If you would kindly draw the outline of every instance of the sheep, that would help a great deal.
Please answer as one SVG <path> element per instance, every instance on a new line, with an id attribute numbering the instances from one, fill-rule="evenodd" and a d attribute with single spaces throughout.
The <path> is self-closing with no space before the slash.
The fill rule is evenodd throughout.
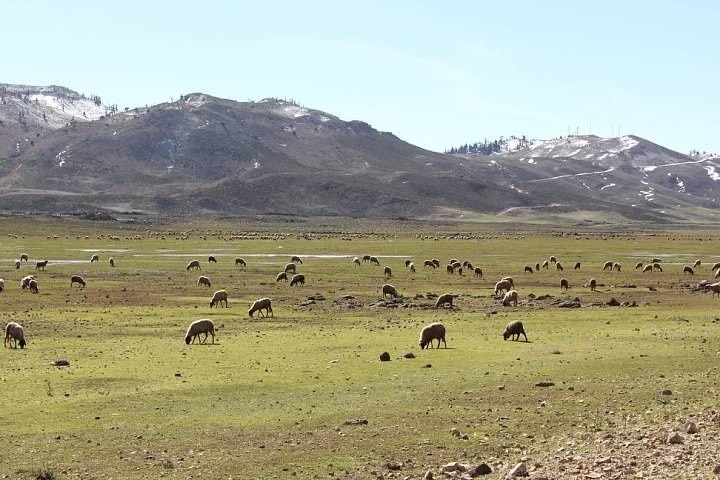
<path id="1" fill-rule="evenodd" d="M 98 263 L 99 261 L 99 256 L 98 254 L 94 254 L 91 256 L 90 263 Z"/>
<path id="2" fill-rule="evenodd" d="M 70 281 L 70 285 L 72 289 L 73 284 L 77 283 L 80 287 L 80 288 L 84 288 L 86 286 L 86 282 L 82 276 L 78 275 L 72 275 Z"/>
<path id="3" fill-rule="evenodd" d="M 437 300 L 434 306 L 434 308 L 438 308 L 442 306 L 447 305 L 450 307 L 453 307 L 453 303 L 454 299 L 456 296 L 451 294 L 445 293 L 447 294 L 440 295 Z"/>
<path id="4" fill-rule="evenodd" d="M 37 261 L 36 264 L 36 270 L 45 270 L 45 268 L 49 262 L 48 260 L 43 260 L 45 261 Z"/>
<path id="5" fill-rule="evenodd" d="M 294 256 L 291 256 L 290 262 L 301 264 L 303 264 L 303 263 L 300 257 L 296 255 L 292 255 Z"/>
<path id="6" fill-rule="evenodd" d="M 29 257 L 28 254 L 24 253 L 22 253 L 20 257 L 20 261 L 28 262 L 29 261 Z"/>
<path id="7" fill-rule="evenodd" d="M 505 291 L 510 291 L 513 287 L 511 283 L 506 280 L 499 280 L 495 285 L 495 295 L 497 296 L 500 292 Z"/>
<path id="8" fill-rule="evenodd" d="M 432 260 L 431 258 L 432 263 L 434 264 L 436 268 L 440 268 L 440 262 L 437 258 L 433 258 Z"/>
<path id="9" fill-rule="evenodd" d="M 713 292 L 713 297 L 716 295 L 720 296 L 720 283 L 713 283 L 711 284 L 705 285 L 705 290 L 709 290 Z"/>
<path id="10" fill-rule="evenodd" d="M 580 270 L 581 268 L 581 262 L 577 261 L 579 262 L 576 262 L 574 266 L 574 270 Z"/>
<path id="11" fill-rule="evenodd" d="M 720 262 L 717 262 L 712 265 L 711 271 L 716 271 L 714 270 L 720 269 Z"/>
<path id="12" fill-rule="evenodd" d="M 288 280 L 287 273 L 285 272 L 281 272 L 277 274 L 276 279 L 276 283 L 282 280 L 282 281 L 286 281 Z"/>
<path id="13" fill-rule="evenodd" d="M 243 258 L 237 257 L 234 262 L 236 266 L 245 267 L 247 266 L 247 264 L 245 260 Z"/>
<path id="14" fill-rule="evenodd" d="M 19 343 L 20 348 L 24 349 L 27 343 L 24 336 L 24 328 L 19 324 L 15 322 L 9 322 L 5 328 L 5 333 L 4 346 L 7 347 L 16 349 Z"/>
<path id="15" fill-rule="evenodd" d="M 621 263 L 617 262 L 614 262 L 613 265 L 613 270 L 618 271 L 616 272 L 621 272 L 621 267 L 622 267 Z"/>
<path id="16" fill-rule="evenodd" d="M 518 307 L 517 306 L 518 300 L 518 294 L 516 290 L 509 290 L 504 296 L 502 300 L 502 305 L 504 306 L 508 306 L 512 302 L 514 306 Z"/>
<path id="17" fill-rule="evenodd" d="M 265 317 L 270 316 L 274 316 L 271 304 L 271 300 L 268 298 L 262 298 L 255 301 L 252 305 L 248 311 L 249 316 L 252 318 L 254 312 L 258 311 L 260 316 L 261 315 Z M 265 315 L 263 315 L 262 310 L 265 310 Z"/>
<path id="18" fill-rule="evenodd" d="M 216 257 L 211 255 L 211 256 L 208 257 L 208 263 L 217 263 Z"/>
<path id="19" fill-rule="evenodd" d="M 304 286 L 305 280 L 305 276 L 302 274 L 294 274 L 290 282 L 290 287 L 297 285 L 302 286 Z"/>
<path id="20" fill-rule="evenodd" d="M 564 290 L 568 290 L 570 288 L 568 280 L 565 278 L 561 278 L 560 283 L 560 288 L 561 292 L 564 288 Z"/>
<path id="21" fill-rule="evenodd" d="M 409 267 L 412 262 L 412 261 L 408 259 L 407 258 L 404 262 L 406 268 L 410 268 Z"/>
<path id="22" fill-rule="evenodd" d="M 205 276 L 199 276 L 197 280 L 197 286 L 200 286 L 205 285 L 203 286 L 211 287 L 211 281 L 209 277 Z"/>
<path id="23" fill-rule="evenodd" d="M 39 293 L 39 289 L 37 280 L 33 279 L 28 282 L 28 288 L 30 292 L 35 294 Z"/>
<path id="24" fill-rule="evenodd" d="M 649 265 L 645 265 L 642 269 L 642 273 L 651 272 L 653 272 L 653 265 L 651 264 L 647 264 Z"/>
<path id="25" fill-rule="evenodd" d="M 472 263 L 468 260 L 466 260 L 462 262 L 462 266 L 465 268 L 473 269 L 471 267 Z"/>
<path id="26" fill-rule="evenodd" d="M 513 288 L 515 288 L 514 281 L 512 277 L 506 276 L 508 277 L 504 277 L 500 280 L 508 281 Z"/>
<path id="27" fill-rule="evenodd" d="M 452 274 L 454 273 L 454 269 L 452 265 L 448 264 L 446 267 L 446 270 L 448 274 Z"/>
<path id="28" fill-rule="evenodd" d="M 525 266 L 524 268 L 524 272 L 531 273 L 533 273 L 533 270 L 531 266 Z"/>
<path id="29" fill-rule="evenodd" d="M 191 260 L 186 266 L 186 270 L 188 271 L 192 269 L 199 270 L 201 270 L 200 262 L 197 260 Z"/>
<path id="30" fill-rule="evenodd" d="M 463 264 L 463 267 L 467 268 L 469 271 L 473 271 L 474 269 L 474 265 L 469 261 L 467 261 L 467 264 Z"/>
<path id="31" fill-rule="evenodd" d="M 563 271 L 564 269 L 561 263 L 560 262 L 556 262 L 556 270 L 559 271 Z"/>
<path id="32" fill-rule="evenodd" d="M 379 266 L 380 264 L 379 260 L 377 257 L 373 256 L 371 256 L 369 260 L 370 263 Z"/>
<path id="33" fill-rule="evenodd" d="M 446 336 L 446 330 L 443 324 L 439 322 L 436 322 L 424 327 L 421 332 L 419 340 L 419 344 L 422 350 L 426 348 L 433 348 L 433 341 L 437 339 L 438 343 L 437 348 L 439 348 L 441 342 L 447 347 L 445 336 Z"/>
<path id="34" fill-rule="evenodd" d="M 528 339 L 521 321 L 514 321 L 507 324 L 503 333 L 504 340 L 511 338 L 512 341 L 519 341 L 520 336 L 521 334 L 525 337 L 525 341 L 528 342 Z"/>
<path id="35" fill-rule="evenodd" d="M 535 271 L 540 271 L 541 268 L 539 263 L 536 263 L 535 267 Z"/>
<path id="36" fill-rule="evenodd" d="M 4 281 L 1 277 L 0 279 L 0 291 L 1 293 L 4 289 Z"/>
<path id="37" fill-rule="evenodd" d="M 657 258 L 653 258 L 651 261 L 651 263 L 661 263 L 662 261 L 661 259 Z"/>
<path id="38" fill-rule="evenodd" d="M 412 273 L 414 273 L 416 272 L 416 268 L 413 262 L 411 262 L 408 267 Z"/>
<path id="39" fill-rule="evenodd" d="M 548 260 L 544 260 L 546 261 L 543 261 L 542 266 L 543 269 L 548 269 L 549 267 L 549 265 Z"/>
<path id="40" fill-rule="evenodd" d="M 607 270 L 611 270 L 612 271 L 614 263 L 615 262 L 610 261 L 606 261 L 603 265 L 603 271 Z"/>
<path id="41" fill-rule="evenodd" d="M 394 298 L 396 298 L 400 296 L 400 295 L 397 290 L 393 285 L 389 284 L 383 284 L 381 288 L 383 298 L 384 298 L 389 295 L 390 296 Z"/>
<path id="42" fill-rule="evenodd" d="M 483 276 L 483 272 L 481 268 L 479 267 L 475 267 L 474 269 L 474 273 L 476 277 L 478 277 L 482 278 Z"/>
<path id="43" fill-rule="evenodd" d="M 15 268 L 18 269 L 20 268 L 21 264 L 21 262 L 19 260 L 15 260 Z"/>
<path id="44" fill-rule="evenodd" d="M 433 260 L 425 260 L 423 265 L 426 269 L 428 267 L 434 269 L 436 268 L 435 264 L 431 261 Z"/>
<path id="45" fill-rule="evenodd" d="M 449 264 L 460 263 L 458 259 L 456 258 L 451 258 L 448 262 Z"/>
<path id="46" fill-rule="evenodd" d="M 683 274 L 687 274 L 694 275 L 694 269 L 687 265 L 685 265 L 683 269 Z"/>
<path id="47" fill-rule="evenodd" d="M 219 290 L 214 293 L 212 298 L 210 302 L 210 309 L 217 305 L 218 309 L 221 303 L 224 303 L 225 307 L 229 307 L 228 302 L 228 294 L 226 290 Z"/>
<path id="48" fill-rule="evenodd" d="M 114 258 L 110 257 L 109 259 L 109 263 L 111 267 L 115 267 L 115 263 Z"/>
<path id="49" fill-rule="evenodd" d="M 294 275 L 296 272 L 296 265 L 293 263 L 289 263 L 285 265 L 284 271 L 287 272 L 292 272 Z"/>
<path id="50" fill-rule="evenodd" d="M 635 264 L 635 270 L 642 269 L 644 265 L 643 262 L 639 262 Z"/>
<path id="51" fill-rule="evenodd" d="M 26 289 L 29 287 L 29 283 L 31 280 L 35 280 L 37 278 L 33 275 L 29 275 L 22 278 L 20 283 L 21 289 Z"/>
<path id="52" fill-rule="evenodd" d="M 551 263 L 557 263 L 557 260 L 555 256 L 551 256 L 549 259 Z"/>
<path id="53" fill-rule="evenodd" d="M 453 261 L 455 262 L 451 262 L 450 264 L 453 268 L 455 270 L 462 268 L 462 264 L 458 261 Z"/>
<path id="54" fill-rule="evenodd" d="M 656 262 L 654 263 L 653 264 L 653 271 L 656 271 L 663 272 L 663 270 L 660 264 Z"/>
<path id="55" fill-rule="evenodd" d="M 387 279 L 391 278 L 392 276 L 392 271 L 391 267 L 387 266 L 384 266 L 384 278 Z"/>
<path id="56" fill-rule="evenodd" d="M 371 257 L 370 255 L 365 255 L 362 257 L 362 261 L 363 263 L 369 261 L 370 261 Z"/>
<path id="57" fill-rule="evenodd" d="M 209 319 L 201 319 L 192 322 L 188 328 L 185 337 L 185 343 L 188 345 L 195 342 L 195 338 L 199 338 L 199 334 L 204 334 L 203 340 L 199 340 L 199 344 L 204 344 L 209 334 L 212 336 L 212 342 L 214 345 L 215 335 L 215 329 L 213 321 Z"/>
<path id="58" fill-rule="evenodd" d="M 359 266 L 361 265 L 361 261 L 359 257 L 354 257 L 352 261 L 352 262 L 355 266 Z"/>
<path id="59" fill-rule="evenodd" d="M 458 267 L 457 270 L 458 275 L 461 276 L 463 275 L 463 269 L 462 267 Z"/>
<path id="60" fill-rule="evenodd" d="M 595 278 L 591 278 L 588 283 L 587 285 L 590 289 L 592 291 L 596 291 L 597 283 L 597 282 Z"/>
<path id="61" fill-rule="evenodd" d="M 697 268 L 701 266 L 701 261 L 700 259 L 696 259 L 696 260 L 693 265 L 693 267 Z"/>
<path id="62" fill-rule="evenodd" d="M 714 277 L 715 278 L 720 278 L 720 269 L 718 269 L 715 274 Z"/>

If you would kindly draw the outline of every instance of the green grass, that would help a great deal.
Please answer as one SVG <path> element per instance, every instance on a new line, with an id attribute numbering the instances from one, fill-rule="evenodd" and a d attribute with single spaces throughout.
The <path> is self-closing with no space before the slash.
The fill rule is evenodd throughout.
<path id="1" fill-rule="evenodd" d="M 455 240 L 425 229 L 439 240 L 418 240 L 412 230 L 398 225 L 397 235 L 367 237 L 325 233 L 338 225 L 249 226 L 293 234 L 282 240 L 223 240 L 214 233 L 244 231 L 248 225 L 209 223 L 149 227 L 42 219 L 6 220 L 0 246 L 3 318 L 24 324 L 29 344 L 25 351 L 3 349 L 0 377 L 5 415 L 0 416 L 4 448 L 0 449 L 0 474 L 29 479 L 43 467 L 61 478 L 268 478 L 329 478 L 370 478 L 387 460 L 409 461 L 402 474 L 418 473 L 451 460 L 514 461 L 521 456 L 534 458 L 590 431 L 610 430 L 636 413 L 657 421 L 714 406 L 717 396 L 718 340 L 717 299 L 680 288 L 680 284 L 708 277 L 717 237 L 713 232 L 572 236 L 531 233 L 480 232 L 483 239 Z M 395 272 L 391 281 L 407 298 L 419 293 L 459 293 L 456 311 L 421 308 L 432 299 L 412 300 L 419 308 L 347 308 L 332 303 L 338 295 L 352 294 L 365 305 L 380 299 L 382 267 L 354 267 L 348 259 L 310 258 L 312 254 L 364 255 L 375 254 Z M 495 280 L 512 274 L 522 299 L 531 293 L 603 302 L 612 297 L 639 302 L 640 308 L 559 309 L 551 304 L 502 308 L 491 296 Z M 76 264 L 51 263 L 39 276 L 40 295 L 20 291 L 18 280 L 35 269 L 25 264 L 18 272 L 10 262 L 25 251 L 32 259 L 79 260 Z M 422 269 L 423 258 L 469 259 L 484 269 L 485 280 Z M 188 324 L 197 318 L 212 318 L 218 327 L 217 345 L 186 346 L 182 340 Z M 440 319 L 448 327 L 448 349 L 419 351 L 418 336 L 422 326 Z M 306 287 L 293 289 L 273 279 L 293 253 L 305 256 Z M 248 320 L 246 310 L 254 298 L 271 296 L 276 318 Z M 643 275 L 631 269 L 635 261 L 647 261 L 651 255 L 668 255 L 664 274 Z M 503 342 L 501 334 L 506 322 L 522 319 L 531 342 Z M 555 254 L 567 270 L 523 274 L 521 269 Z M 197 258 L 214 285 L 211 289 L 194 286 L 198 274 L 183 270 L 188 259 Z M 230 309 L 208 309 L 209 297 L 216 287 L 230 291 Z M 681 276 L 682 263 L 706 262 L 693 280 Z M 623 273 L 602 273 L 599 267 L 606 258 L 623 262 Z M 88 289 L 69 288 L 69 276 L 75 272 L 86 276 Z M 591 275 L 604 285 L 594 294 L 581 286 Z M 314 292 L 328 299 L 307 308 L 298 305 Z M 405 257 L 414 259 L 419 271 L 412 276 L 402 264 Z M 574 286 L 567 295 L 558 291 L 561 274 Z M 249 262 L 246 271 L 233 267 L 234 256 L 242 256 Z M 159 232 L 194 231 L 187 241 Z M 90 265 L 90 249 L 100 249 L 101 264 Z M 71 360 L 69 369 L 49 365 L 57 357 Z M 448 433 L 455 426 L 470 438 L 461 441 Z M 368 425 L 345 426 L 345 420 L 367 418 Z M 301 231 L 317 232 L 313 241 L 297 236 Z M 377 361 L 382 351 L 391 352 L 392 362 Z M 119 241 L 95 238 L 99 234 L 121 236 Z M 218 255 L 218 265 L 208 265 L 207 254 Z M 539 381 L 552 381 L 553 388 L 535 387 Z M 584 264 L 580 272 L 570 270 L 577 260 Z M 118 262 L 114 269 L 106 263 L 110 255 Z M 638 288 L 611 287 L 634 283 Z M 280 257 L 254 257 L 267 252 Z M 412 351 L 416 359 L 401 358 Z"/>

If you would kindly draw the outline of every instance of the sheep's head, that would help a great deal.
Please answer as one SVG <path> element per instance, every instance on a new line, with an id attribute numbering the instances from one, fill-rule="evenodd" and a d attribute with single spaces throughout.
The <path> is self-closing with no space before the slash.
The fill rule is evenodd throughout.
<path id="1" fill-rule="evenodd" d="M 185 338 L 185 343 L 189 345 L 191 343 L 192 337 L 189 335 L 188 334 Z"/>
<path id="2" fill-rule="evenodd" d="M 248 314 L 251 319 L 253 316 L 253 310 L 251 307 L 248 311 Z"/>
<path id="3" fill-rule="evenodd" d="M 506 329 L 504 333 L 503 332 L 503 336 L 504 340 L 507 340 L 510 335 L 511 335 L 509 331 L 509 330 Z"/>
<path id="4" fill-rule="evenodd" d="M 21 338 L 19 343 L 20 345 L 21 350 L 22 348 L 23 350 L 26 345 L 26 342 L 24 338 Z"/>
<path id="5" fill-rule="evenodd" d="M 425 340 L 421 340 L 419 344 L 421 348 L 421 350 L 425 349 L 428 345 L 428 342 Z"/>

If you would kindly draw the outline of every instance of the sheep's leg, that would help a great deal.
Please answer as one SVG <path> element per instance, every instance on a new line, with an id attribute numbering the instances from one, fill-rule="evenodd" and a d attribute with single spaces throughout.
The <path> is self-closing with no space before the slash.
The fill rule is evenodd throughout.
<path id="1" fill-rule="evenodd" d="M 525 341 L 528 342 L 528 339 L 526 333 L 523 331 L 522 333 L 525 338 Z M 519 340 L 519 336 L 518 334 L 518 338 Z"/>
<path id="2" fill-rule="evenodd" d="M 444 345 L 444 348 L 447 348 L 447 346 L 445 338 L 443 336 L 442 340 Z M 439 348 L 439 345 L 438 346 Z"/>

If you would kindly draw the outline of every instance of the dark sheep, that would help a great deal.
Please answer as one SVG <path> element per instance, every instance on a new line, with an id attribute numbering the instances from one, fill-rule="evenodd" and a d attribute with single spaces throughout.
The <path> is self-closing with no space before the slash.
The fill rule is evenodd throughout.
<path id="1" fill-rule="evenodd" d="M 528 339 L 521 321 L 514 321 L 507 324 L 503 333 L 504 340 L 511 338 L 512 341 L 519 341 L 520 336 L 521 334 L 525 337 L 525 341 L 528 342 Z"/>

